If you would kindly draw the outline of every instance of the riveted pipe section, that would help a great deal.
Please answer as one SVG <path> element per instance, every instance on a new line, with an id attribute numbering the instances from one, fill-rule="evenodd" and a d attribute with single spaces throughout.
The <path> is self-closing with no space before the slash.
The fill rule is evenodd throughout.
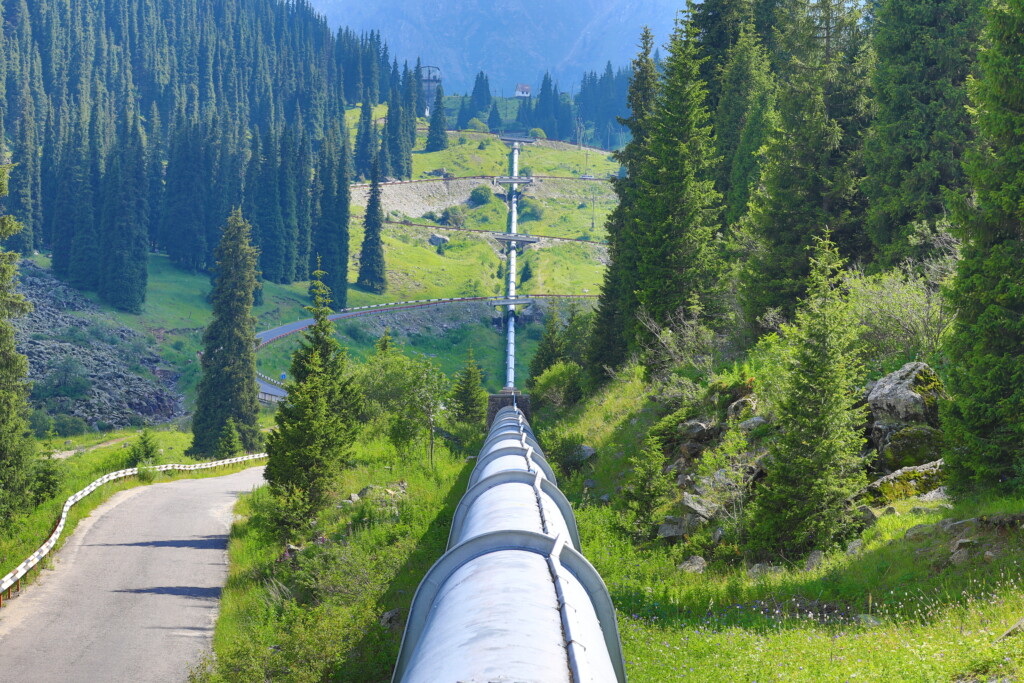
<path id="1" fill-rule="evenodd" d="M 514 406 L 498 412 L 472 473 L 469 486 L 454 515 L 446 554 L 433 566 L 420 585 L 413 600 L 393 681 L 397 683 L 454 683 L 464 681 L 539 681 L 557 683 L 624 683 L 626 676 L 614 609 L 606 587 L 593 566 L 582 556 L 575 518 L 523 414 Z"/>
<path id="2" fill-rule="evenodd" d="M 515 346 L 517 318 L 515 305 L 509 305 L 507 327 L 506 388 L 515 388 Z M 510 242 L 508 246 L 508 282 L 507 293 L 510 300 L 516 298 L 517 284 L 517 242 Z M 518 205 L 519 199 L 518 184 L 511 184 L 509 192 L 510 206 L 509 210 L 510 216 L 509 233 L 514 235 L 518 233 Z M 518 178 L 519 166 L 520 143 L 516 142 L 512 144 L 511 161 L 511 177 Z"/>

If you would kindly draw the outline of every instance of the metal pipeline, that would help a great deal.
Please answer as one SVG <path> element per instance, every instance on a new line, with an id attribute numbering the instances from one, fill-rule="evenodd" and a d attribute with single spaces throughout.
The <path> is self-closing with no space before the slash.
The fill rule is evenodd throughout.
<path id="1" fill-rule="evenodd" d="M 579 537 L 571 506 L 556 486 L 555 477 L 522 413 L 515 406 L 499 410 L 473 470 L 469 486 L 454 515 L 446 554 L 432 567 L 416 590 L 392 683 L 454 683 L 464 681 L 529 681 L 559 683 L 625 683 L 626 675 L 614 609 L 602 579 L 581 553 Z"/>
<path id="2" fill-rule="evenodd" d="M 515 387 L 515 353 L 516 321 L 516 305 L 508 305 L 507 334 L 506 373 L 506 387 L 511 389 Z M 508 269 L 508 284 L 507 291 L 509 299 L 514 299 L 516 295 L 517 277 L 517 242 L 509 242 Z M 518 205 L 519 199 L 518 184 L 512 184 L 509 191 L 510 201 L 510 217 L 509 232 L 514 235 L 518 233 Z M 512 145 L 510 168 L 512 178 L 518 178 L 519 168 L 520 143 L 516 142 Z"/>

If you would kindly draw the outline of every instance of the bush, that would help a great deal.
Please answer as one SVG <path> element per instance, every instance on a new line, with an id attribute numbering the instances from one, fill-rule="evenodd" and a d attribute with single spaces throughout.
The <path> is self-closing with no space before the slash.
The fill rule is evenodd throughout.
<path id="1" fill-rule="evenodd" d="M 640 540 L 648 540 L 653 537 L 655 529 L 655 516 L 659 508 L 668 502 L 674 487 L 669 475 L 664 472 L 664 458 L 662 444 L 655 438 L 649 437 L 640 451 L 629 458 L 630 471 L 623 488 L 623 496 L 632 533 Z"/>
<path id="2" fill-rule="evenodd" d="M 562 427 L 557 427 L 552 429 L 543 431 L 540 435 L 540 442 L 548 462 L 557 468 L 562 475 L 570 476 L 579 471 L 583 465 L 583 437 L 578 433 Z"/>
<path id="3" fill-rule="evenodd" d="M 152 433 L 149 429 L 144 429 L 136 442 L 132 443 L 128 450 L 128 458 L 126 466 L 131 467 L 139 466 L 143 463 L 151 462 L 155 460 L 158 454 L 158 445 Z"/>
<path id="4" fill-rule="evenodd" d="M 55 497 L 60 493 L 65 477 L 64 463 L 59 460 L 45 458 L 37 461 L 34 469 L 31 489 L 32 505 L 37 506 Z"/>
<path id="5" fill-rule="evenodd" d="M 37 438 L 45 438 L 53 427 L 53 421 L 46 411 L 41 409 L 36 409 L 30 414 L 29 425 L 32 432 Z"/>
<path id="6" fill-rule="evenodd" d="M 492 189 L 488 186 L 482 185 L 473 189 L 470 195 L 469 200 L 470 206 L 477 207 L 485 205 L 489 203 L 494 195 Z"/>
<path id="7" fill-rule="evenodd" d="M 453 206 L 444 211 L 438 222 L 444 225 L 456 228 L 460 228 L 464 227 L 466 222 L 465 212 L 461 206 Z"/>
<path id="8" fill-rule="evenodd" d="M 60 414 L 53 417 L 53 428 L 60 437 L 71 437 L 85 434 L 89 429 L 89 425 L 81 418 L 73 416 Z"/>
<path id="9" fill-rule="evenodd" d="M 558 361 L 548 368 L 535 380 L 532 399 L 538 407 L 551 407 L 559 410 L 571 407 L 580 401 L 584 395 L 584 372 L 580 365 L 571 361 Z"/>
<path id="10" fill-rule="evenodd" d="M 519 203 L 519 220 L 522 222 L 535 221 L 539 221 L 543 218 L 544 212 L 543 207 L 538 201 L 531 198 L 522 198 Z"/>
<path id="11" fill-rule="evenodd" d="M 473 118 L 468 121 L 467 125 L 467 129 L 470 130 L 483 133 L 489 133 L 490 130 L 486 123 L 485 123 L 478 118 Z"/>
<path id="12" fill-rule="evenodd" d="M 538 127 L 530 129 L 528 136 L 537 139 L 547 139 L 547 136 L 544 130 Z"/>

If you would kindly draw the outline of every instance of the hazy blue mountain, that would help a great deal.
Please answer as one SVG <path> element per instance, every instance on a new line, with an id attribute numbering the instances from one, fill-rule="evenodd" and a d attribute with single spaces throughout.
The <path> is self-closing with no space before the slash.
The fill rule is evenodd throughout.
<path id="1" fill-rule="evenodd" d="M 545 70 L 550 69 L 564 91 L 570 90 L 585 70 L 602 70 L 609 59 L 616 66 L 625 66 L 635 54 L 641 28 L 646 23 L 655 31 L 658 45 L 666 41 L 677 10 L 686 4 L 681 0 L 310 0 L 335 27 L 342 23 L 358 30 L 378 29 L 399 59 L 422 57 L 425 63 L 441 67 L 448 93 L 471 90 L 474 74 L 481 69 L 488 73 L 494 94 L 510 96 L 517 82 L 532 84 L 536 93 Z"/>

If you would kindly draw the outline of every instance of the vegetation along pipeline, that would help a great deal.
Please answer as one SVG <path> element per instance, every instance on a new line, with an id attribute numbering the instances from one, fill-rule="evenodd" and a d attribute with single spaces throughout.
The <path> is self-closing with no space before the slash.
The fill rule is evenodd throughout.
<path id="1" fill-rule="evenodd" d="M 498 411 L 469 480 L 468 489 L 455 511 L 446 554 L 431 568 L 417 590 L 409 614 L 393 683 L 414 683 L 444 680 L 534 680 L 575 682 L 627 680 L 613 603 L 599 574 L 581 553 L 575 517 L 520 408 L 511 405 Z"/>

